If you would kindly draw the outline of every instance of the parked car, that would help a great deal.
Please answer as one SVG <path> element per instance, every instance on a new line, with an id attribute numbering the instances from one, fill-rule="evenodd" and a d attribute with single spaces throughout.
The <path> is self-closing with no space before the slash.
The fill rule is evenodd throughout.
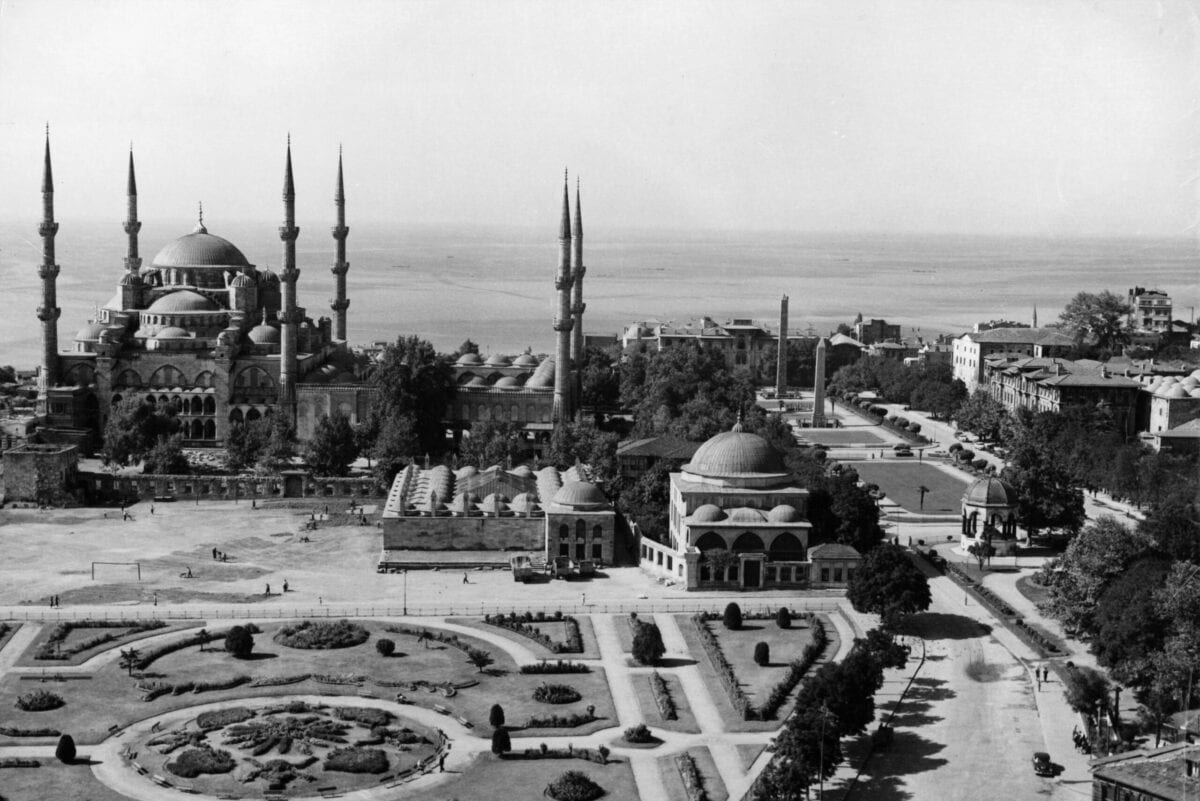
<path id="1" fill-rule="evenodd" d="M 1034 752 L 1032 759 L 1033 769 L 1036 775 L 1040 776 L 1049 777 L 1054 775 L 1053 765 L 1052 765 L 1049 754 L 1045 752 Z"/>
<path id="2" fill-rule="evenodd" d="M 910 446 L 906 443 L 899 443 L 893 446 L 893 451 L 909 450 Z"/>
<path id="3" fill-rule="evenodd" d="M 896 457 L 909 457 L 913 456 L 913 451 L 909 448 L 905 448 L 901 449 L 897 449 L 895 453 Z"/>

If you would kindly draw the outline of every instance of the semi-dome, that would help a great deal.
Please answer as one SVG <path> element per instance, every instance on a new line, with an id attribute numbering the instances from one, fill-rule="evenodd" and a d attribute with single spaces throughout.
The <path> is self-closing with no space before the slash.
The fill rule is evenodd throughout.
<path id="1" fill-rule="evenodd" d="M 964 503 L 977 506 L 1014 506 L 1017 502 L 1016 492 L 1011 485 L 1000 479 L 992 477 L 985 477 L 977 480 L 969 487 L 964 495 Z"/>
<path id="2" fill-rule="evenodd" d="M 266 345 L 279 344 L 281 339 L 279 330 L 273 326 L 264 322 L 255 326 L 249 331 L 248 335 L 252 343 L 259 345 Z"/>
<path id="3" fill-rule="evenodd" d="M 106 329 L 105 325 L 95 321 L 90 321 L 78 330 L 75 336 L 75 340 L 80 341 L 98 341 L 102 332 Z"/>
<path id="4" fill-rule="evenodd" d="M 528 493 L 520 493 L 513 498 L 510 504 L 510 509 L 515 513 L 523 515 L 531 514 L 537 510 L 537 499 L 535 495 Z"/>
<path id="5" fill-rule="evenodd" d="M 714 477 L 762 474 L 782 474 L 788 472 L 778 452 L 764 439 L 758 435 L 742 431 L 739 423 L 732 431 L 720 433 L 708 440 L 696 450 L 690 463 L 683 466 L 684 471 L 697 475 Z"/>
<path id="6" fill-rule="evenodd" d="M 240 273 L 232 279 L 229 285 L 234 288 L 242 288 L 252 286 L 254 286 L 255 282 L 250 276 L 245 273 Z"/>
<path id="7" fill-rule="evenodd" d="M 479 376 L 475 376 L 468 381 L 464 386 L 473 387 L 482 387 L 487 386 L 487 381 L 483 377 Z"/>
<path id="8" fill-rule="evenodd" d="M 766 516 L 762 511 L 748 507 L 738 507 L 729 511 L 727 519 L 730 523 L 751 524 L 751 525 L 766 522 Z"/>
<path id="9" fill-rule="evenodd" d="M 191 290 L 181 289 L 160 297 L 148 307 L 147 312 L 163 314 L 218 311 L 219 308 L 215 302 L 200 293 Z"/>
<path id="10" fill-rule="evenodd" d="M 768 522 L 777 523 L 793 523 L 801 521 L 802 517 L 798 511 L 794 506 L 787 504 L 780 504 L 771 509 L 768 515 Z"/>
<path id="11" fill-rule="evenodd" d="M 726 516 L 724 512 L 717 506 L 713 504 L 704 504 L 696 509 L 690 517 L 691 521 L 697 523 L 704 523 L 719 522 L 724 520 Z"/>
<path id="12" fill-rule="evenodd" d="M 176 326 L 168 326 L 161 329 L 155 336 L 156 339 L 179 339 L 190 338 L 191 335 L 184 329 Z"/>
<path id="13" fill-rule="evenodd" d="M 221 237 L 209 234 L 203 226 L 198 226 L 193 232 L 174 240 L 161 249 L 152 261 L 153 266 L 161 268 L 184 267 L 246 267 L 250 265 L 243 253 L 233 244 Z"/>
<path id="14" fill-rule="evenodd" d="M 517 389 L 521 387 L 521 383 L 513 376 L 505 376 L 496 381 L 493 387 L 504 389 Z"/>
<path id="15" fill-rule="evenodd" d="M 553 504 L 568 506 L 578 510 L 592 509 L 607 506 L 608 502 L 602 491 L 592 483 L 577 481 L 567 481 L 553 496 Z"/>

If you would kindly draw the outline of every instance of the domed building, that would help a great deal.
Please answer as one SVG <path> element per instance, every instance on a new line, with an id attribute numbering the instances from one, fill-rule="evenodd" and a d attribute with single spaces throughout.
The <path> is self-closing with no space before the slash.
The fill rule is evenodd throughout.
<path id="1" fill-rule="evenodd" d="M 136 182 L 132 152 L 129 160 L 126 221 L 127 253 L 115 293 L 77 333 L 69 350 L 59 353 L 54 283 L 59 271 L 54 259 L 53 189 L 47 141 L 44 180 L 43 254 L 42 361 L 39 382 L 39 412 L 43 418 L 43 438 L 52 441 L 81 441 L 102 430 L 113 407 L 129 398 L 177 409 L 186 447 L 222 446 L 232 426 L 281 412 L 293 416 L 300 439 L 309 437 L 319 416 L 339 411 L 355 421 L 365 414 L 371 392 L 353 374 L 354 361 L 346 346 L 346 234 L 341 158 L 338 163 L 335 238 L 337 249 L 334 321 L 325 316 L 313 321 L 296 302 L 297 268 L 295 258 L 294 191 L 289 143 L 284 183 L 285 223 L 279 232 L 285 246 L 281 274 L 255 267 L 235 244 L 205 228 L 202 209 L 194 230 L 165 244 L 147 265 L 140 256 Z"/>
<path id="2" fill-rule="evenodd" d="M 986 541 L 991 543 L 996 550 L 995 555 L 1002 556 L 1015 555 L 1018 535 L 1017 526 L 1017 513 L 1018 501 L 1015 489 L 1007 482 L 995 477 L 985 476 L 974 481 L 966 490 L 962 499 L 962 520 L 961 547 L 965 551 L 975 544 Z"/>
<path id="3" fill-rule="evenodd" d="M 660 543 L 643 538 L 640 545 L 641 566 L 662 577 L 683 584 L 687 589 L 844 587 L 858 559 L 857 553 L 847 554 L 844 546 L 823 552 L 836 557 L 837 567 L 818 561 L 820 548 L 809 549 L 811 526 L 807 519 L 808 490 L 798 484 L 779 453 L 762 437 L 743 430 L 740 421 L 731 431 L 718 434 L 700 446 L 679 472 L 670 473 L 670 504 L 667 542 Z"/>

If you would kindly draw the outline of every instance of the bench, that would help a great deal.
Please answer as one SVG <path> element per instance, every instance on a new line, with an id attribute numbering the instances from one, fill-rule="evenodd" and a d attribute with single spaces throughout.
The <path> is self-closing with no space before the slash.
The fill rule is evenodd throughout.
<path id="1" fill-rule="evenodd" d="M 172 787 L 173 785 L 165 778 L 157 774 L 151 776 L 152 781 L 161 786 L 166 787 Z"/>
<path id="2" fill-rule="evenodd" d="M 473 729 L 473 724 L 468 720 L 464 717 L 458 715 L 455 719 L 465 727 L 469 729 Z"/>
<path id="3" fill-rule="evenodd" d="M 446 715 L 450 715 L 450 710 L 447 708 L 439 704 L 433 705 L 433 709 L 440 714 Z"/>

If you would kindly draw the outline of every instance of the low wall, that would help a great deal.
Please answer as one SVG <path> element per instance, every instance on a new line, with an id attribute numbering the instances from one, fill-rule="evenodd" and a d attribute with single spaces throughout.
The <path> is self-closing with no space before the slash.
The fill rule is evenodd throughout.
<path id="1" fill-rule="evenodd" d="M 438 517 L 406 516 L 397 518 L 386 518 L 382 521 L 384 550 L 516 550 L 545 551 L 545 519 L 540 517 Z"/>

